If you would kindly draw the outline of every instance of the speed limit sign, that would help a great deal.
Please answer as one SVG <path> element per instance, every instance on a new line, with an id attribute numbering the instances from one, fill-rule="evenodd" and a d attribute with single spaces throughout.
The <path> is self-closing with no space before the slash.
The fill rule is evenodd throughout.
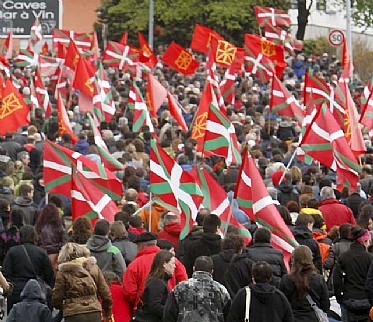
<path id="1" fill-rule="evenodd" d="M 344 39 L 344 35 L 343 31 L 336 29 L 337 30 L 332 30 L 329 34 L 329 40 L 330 44 L 334 46 L 338 46 L 342 45 Z"/>

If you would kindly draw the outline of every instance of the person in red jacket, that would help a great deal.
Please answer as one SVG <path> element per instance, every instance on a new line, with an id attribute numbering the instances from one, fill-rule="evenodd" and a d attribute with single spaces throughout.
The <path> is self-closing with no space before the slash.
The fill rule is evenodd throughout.
<path id="1" fill-rule="evenodd" d="M 353 214 L 352 210 L 342 203 L 336 199 L 333 188 L 328 186 L 326 186 L 321 189 L 320 194 L 321 202 L 319 205 L 319 209 L 322 213 L 325 221 L 326 227 L 328 233 L 333 226 L 339 226 L 345 223 L 349 223 L 355 225 L 356 223 Z"/>
<path id="2" fill-rule="evenodd" d="M 150 270 L 154 257 L 161 249 L 156 245 L 158 236 L 154 233 L 150 232 L 144 232 L 139 235 L 134 242 L 138 247 L 138 252 L 134 260 L 129 265 L 123 276 L 123 287 L 125 303 L 124 312 L 125 317 L 123 322 L 129 322 L 132 316 L 141 296 L 144 289 L 146 278 Z"/>
<path id="3" fill-rule="evenodd" d="M 163 222 L 163 230 L 161 230 L 158 234 L 158 238 L 160 239 L 164 239 L 170 241 L 173 245 L 175 252 L 177 249 L 178 244 L 179 240 L 179 237 L 182 229 L 180 221 L 180 217 L 178 215 L 171 212 L 167 212 L 164 217 Z"/>
<path id="4" fill-rule="evenodd" d="M 125 320 L 125 310 L 126 306 L 124 298 L 123 290 L 122 285 L 121 285 L 117 275 L 113 272 L 109 271 L 104 271 L 103 274 L 107 284 L 108 284 L 112 298 L 112 315 L 113 321 L 118 322 L 124 322 Z"/>

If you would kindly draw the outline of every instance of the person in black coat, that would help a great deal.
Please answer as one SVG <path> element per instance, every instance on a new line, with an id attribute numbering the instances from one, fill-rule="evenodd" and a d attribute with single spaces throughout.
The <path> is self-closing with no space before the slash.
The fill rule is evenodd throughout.
<path id="1" fill-rule="evenodd" d="M 36 245 L 38 238 L 36 230 L 33 226 L 25 225 L 20 230 L 20 239 L 21 245 L 12 247 L 8 252 L 4 260 L 3 267 L 3 273 L 6 279 L 12 283 L 14 287 L 12 294 L 8 297 L 7 302 L 8 311 L 9 313 L 14 304 L 20 302 L 20 295 L 24 287 L 29 280 L 39 277 L 45 281 L 50 287 L 53 287 L 54 279 L 54 272 L 46 252 Z M 27 258 L 26 251 L 30 259 Z"/>
<path id="2" fill-rule="evenodd" d="M 319 308 L 326 313 L 328 312 L 330 305 L 328 290 L 322 275 L 318 274 L 312 260 L 312 254 L 310 250 L 307 246 L 301 245 L 296 248 L 292 253 L 290 274 L 282 277 L 279 288 L 285 295 L 289 301 L 293 310 L 294 320 L 298 322 L 319 322 L 314 311 L 306 297 L 308 294 Z"/>
<path id="3" fill-rule="evenodd" d="M 296 221 L 295 226 L 292 230 L 294 236 L 296 240 L 300 245 L 304 245 L 309 247 L 312 253 L 313 257 L 313 262 L 319 274 L 322 272 L 322 261 L 321 257 L 320 250 L 318 243 L 313 237 L 312 231 L 314 220 L 312 216 L 304 213 L 300 213 Z"/>
<path id="4" fill-rule="evenodd" d="M 237 254 L 241 254 L 244 247 L 244 242 L 243 238 L 237 235 L 231 234 L 227 234 L 224 239 L 222 243 L 222 251 L 218 254 L 212 255 L 211 257 L 214 263 L 213 278 L 216 281 L 224 285 L 224 277 L 227 270 L 233 258 Z"/>
<path id="5" fill-rule="evenodd" d="M 371 240 L 371 235 L 369 231 L 359 226 L 353 226 L 351 230 L 351 237 L 354 242 L 350 245 L 350 249 L 340 256 L 333 273 L 334 290 L 337 301 L 341 306 L 342 318 L 347 321 L 367 321 L 369 312 L 371 305 L 368 299 L 369 294 L 366 290 L 366 281 L 369 282 L 368 272 L 373 260 L 373 255 L 366 250 Z M 350 304 L 351 300 L 358 301 L 362 304 L 366 304 L 365 310 L 363 306 L 358 310 L 354 309 Z"/>
<path id="6" fill-rule="evenodd" d="M 215 214 L 211 214 L 205 216 L 203 223 L 203 231 L 204 231 L 201 235 L 201 237 L 191 242 L 188 247 L 185 251 L 185 257 L 184 262 L 188 276 L 191 277 L 193 273 L 193 266 L 197 258 L 201 256 L 211 256 L 217 254 L 221 251 L 221 237 L 219 234 L 219 230 L 221 225 L 221 221 L 219 217 Z"/>
<path id="7" fill-rule="evenodd" d="M 175 257 L 169 250 L 162 250 L 155 255 L 149 274 L 148 274 L 146 281 L 146 285 L 141 296 L 142 308 L 142 313 L 138 312 L 134 314 L 136 316 L 140 315 L 142 320 L 149 322 L 162 322 L 164 309 L 169 293 L 167 282 L 171 277 L 175 269 Z"/>
<path id="8" fill-rule="evenodd" d="M 282 252 L 273 248 L 270 244 L 271 237 L 271 233 L 268 229 L 264 228 L 258 228 L 254 235 L 254 244 L 248 248 L 247 253 L 247 257 L 254 262 L 264 261 L 268 263 L 271 267 L 273 275 L 272 282 L 277 286 L 279 285 L 281 277 L 288 273 L 284 263 L 284 258 Z"/>
<path id="9" fill-rule="evenodd" d="M 270 284 L 273 273 L 271 267 L 267 262 L 261 261 L 253 264 L 252 270 L 253 282 L 249 287 L 251 295 L 249 322 L 293 322 L 294 318 L 290 304 L 288 300 L 283 293 L 274 286 Z M 246 288 L 241 288 L 238 292 L 233 301 L 228 317 L 228 322 L 240 322 L 245 320 L 246 306 Z"/>

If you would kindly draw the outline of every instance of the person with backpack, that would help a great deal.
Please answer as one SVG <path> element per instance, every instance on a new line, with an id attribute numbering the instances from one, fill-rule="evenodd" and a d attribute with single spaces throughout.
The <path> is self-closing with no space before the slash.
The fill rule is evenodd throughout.
<path id="1" fill-rule="evenodd" d="M 94 229 L 93 235 L 87 242 L 87 247 L 90 251 L 92 256 L 96 258 L 98 267 L 103 271 L 111 271 L 115 273 L 120 278 L 121 278 L 126 269 L 126 264 L 121 252 L 117 247 L 112 244 L 108 236 L 110 232 L 110 226 L 109 222 L 105 219 L 101 219 L 96 222 Z"/>

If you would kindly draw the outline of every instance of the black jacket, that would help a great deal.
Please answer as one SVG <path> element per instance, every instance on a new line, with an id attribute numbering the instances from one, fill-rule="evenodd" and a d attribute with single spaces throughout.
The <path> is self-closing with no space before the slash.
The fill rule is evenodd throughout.
<path id="1" fill-rule="evenodd" d="M 202 226 L 193 226 L 192 230 L 189 233 L 184 239 L 180 240 L 179 239 L 178 245 L 175 256 L 185 265 L 185 255 L 186 249 L 188 249 L 191 242 L 201 237 L 203 233 L 203 229 Z"/>
<path id="2" fill-rule="evenodd" d="M 14 210 L 22 210 L 24 214 L 23 219 L 23 224 L 26 225 L 35 225 L 37 218 L 38 213 L 37 208 L 37 207 L 33 202 L 33 201 L 30 197 L 22 196 L 18 196 L 14 201 L 13 205 L 11 205 L 11 209 Z"/>
<path id="3" fill-rule="evenodd" d="M 351 299 L 355 299 L 360 300 L 369 298 L 364 287 L 367 279 L 369 268 L 373 260 L 373 255 L 366 250 L 364 246 L 355 242 L 351 244 L 350 249 L 341 255 L 335 267 L 333 274 L 334 289 L 337 301 L 341 304 L 344 300 Z M 342 273 L 346 273 L 343 279 Z"/>
<path id="4" fill-rule="evenodd" d="M 196 259 L 200 256 L 211 256 L 220 252 L 221 248 L 221 236 L 213 233 L 205 233 L 205 232 L 201 234 L 201 237 L 191 242 L 186 250 L 185 255 L 185 261 L 184 265 L 185 265 L 188 276 L 191 277 L 193 273 L 193 267 Z"/>
<path id="5" fill-rule="evenodd" d="M 300 299 L 297 295 L 297 291 L 295 285 L 291 280 L 288 274 L 282 277 L 280 284 L 280 289 L 285 295 L 289 301 L 293 310 L 294 320 L 298 322 L 318 322 L 314 311 L 309 303 L 305 297 Z M 308 285 L 309 289 L 308 293 L 319 308 L 325 312 L 328 312 L 330 305 L 329 296 L 327 286 L 321 274 L 311 273 L 308 278 Z"/>
<path id="6" fill-rule="evenodd" d="M 278 201 L 281 205 L 286 206 L 289 201 L 294 201 L 299 202 L 299 195 L 298 193 L 290 181 L 284 181 L 277 187 L 278 191 L 277 198 Z"/>
<path id="7" fill-rule="evenodd" d="M 143 304 L 144 312 L 144 316 L 147 322 L 162 322 L 163 318 L 163 313 L 165 305 L 169 292 L 167 284 L 167 280 L 170 278 L 166 275 L 164 279 L 156 278 L 151 279 L 146 285 L 141 298 Z"/>
<path id="8" fill-rule="evenodd" d="M 263 261 L 267 262 L 271 266 L 273 274 L 273 283 L 277 286 L 279 285 L 280 279 L 283 275 L 287 274 L 287 270 L 284 263 L 284 258 L 282 252 L 273 248 L 269 243 L 255 242 L 252 246 L 248 248 L 247 254 L 248 258 L 254 262 Z"/>
<path id="9" fill-rule="evenodd" d="M 250 317 L 250 322 L 265 322 L 269 321 L 274 322 L 290 322 L 294 321 L 292 310 L 289 302 L 282 292 L 272 285 L 264 283 L 259 283 L 250 285 L 251 294 Z M 238 292 L 232 304 L 228 319 L 229 322 L 241 322 L 245 320 L 246 297 L 246 292 L 245 288 L 241 288 Z"/>
<path id="10" fill-rule="evenodd" d="M 356 219 L 357 219 L 359 215 L 358 210 L 359 206 L 362 201 L 366 200 L 365 198 L 361 197 L 359 193 L 355 192 L 353 192 L 345 201 L 345 203 L 352 211 L 355 218 Z"/>
<path id="11" fill-rule="evenodd" d="M 221 252 L 218 254 L 211 256 L 212 259 L 214 263 L 213 278 L 216 281 L 223 284 L 224 282 L 224 278 L 226 271 L 231 263 L 232 259 L 235 254 L 233 249 L 228 249 L 230 250 L 225 250 Z"/>
<path id="12" fill-rule="evenodd" d="M 222 284 L 226 287 L 232 299 L 233 299 L 237 292 L 242 288 L 252 283 L 252 279 L 251 272 L 253 261 L 248 258 L 245 254 L 237 254 L 232 260 L 224 277 L 224 280 Z"/>
<path id="13" fill-rule="evenodd" d="M 292 230 L 294 236 L 296 240 L 300 245 L 304 245 L 309 247 L 312 252 L 313 256 L 313 263 L 320 274 L 322 271 L 322 261 L 319 246 L 317 241 L 313 239 L 313 236 L 311 231 L 304 225 L 297 225 L 299 226 L 295 226 Z"/>
<path id="14" fill-rule="evenodd" d="M 3 273 L 5 278 L 14 285 L 13 293 L 8 299 L 8 307 L 11 307 L 11 305 L 20 301 L 20 296 L 21 292 L 28 281 L 36 278 L 35 274 L 44 280 L 49 286 L 53 287 L 54 279 L 54 272 L 46 252 L 38 246 L 28 243 L 22 244 L 26 249 L 32 263 L 30 263 L 21 245 L 10 248 L 4 260 L 3 267 Z"/>

